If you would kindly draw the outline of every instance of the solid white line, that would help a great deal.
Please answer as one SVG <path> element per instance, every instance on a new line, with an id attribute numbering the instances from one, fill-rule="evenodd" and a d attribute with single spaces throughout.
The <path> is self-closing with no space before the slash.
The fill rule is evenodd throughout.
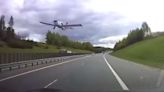
<path id="1" fill-rule="evenodd" d="M 114 70 L 105 57 L 104 55 L 103 57 L 106 63 L 112 72 L 115 77 L 119 83 L 123 90 L 127 90 L 128 92 L 129 89 L 123 81 Z"/>
<path id="2" fill-rule="evenodd" d="M 0 82 L 10 79 L 21 76 L 27 74 L 41 70 L 52 67 L 56 66 L 67 63 L 77 60 L 82 59 L 87 57 L 89 56 L 85 56 L 85 57 L 78 58 L 66 61 L 59 63 L 47 66 L 40 68 L 29 71 L 15 75 L 1 79 L 0 78 Z"/>
<path id="3" fill-rule="evenodd" d="M 54 80 L 50 83 L 43 88 L 47 88 L 54 83 L 58 81 L 56 78 L 55 80 Z"/>

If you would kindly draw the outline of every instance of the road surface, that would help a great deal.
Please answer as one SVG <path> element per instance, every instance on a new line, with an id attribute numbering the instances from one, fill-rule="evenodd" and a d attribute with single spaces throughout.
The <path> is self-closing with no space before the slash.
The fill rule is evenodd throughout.
<path id="1" fill-rule="evenodd" d="M 38 90 L 40 90 L 40 92 L 162 92 L 164 91 L 164 71 L 162 70 L 149 67 L 124 60 L 114 57 L 106 53 L 107 54 L 94 54 L 83 57 L 73 59 L 62 62 L 43 66 L 17 70 L 5 72 L 0 73 L 0 92 L 39 92 Z"/>

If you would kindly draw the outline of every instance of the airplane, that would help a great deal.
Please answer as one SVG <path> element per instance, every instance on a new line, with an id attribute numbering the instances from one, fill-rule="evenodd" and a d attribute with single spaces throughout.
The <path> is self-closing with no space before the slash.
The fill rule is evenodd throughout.
<path id="1" fill-rule="evenodd" d="M 54 24 L 44 22 L 40 22 L 41 24 L 50 25 L 48 26 L 53 26 L 53 30 L 54 29 L 57 27 L 63 30 L 68 29 L 72 29 L 72 27 L 79 27 L 83 25 L 81 24 L 68 24 L 68 22 L 65 23 L 67 24 L 62 24 L 64 23 L 57 21 L 59 20 L 54 20 L 54 22 L 53 20 Z"/>

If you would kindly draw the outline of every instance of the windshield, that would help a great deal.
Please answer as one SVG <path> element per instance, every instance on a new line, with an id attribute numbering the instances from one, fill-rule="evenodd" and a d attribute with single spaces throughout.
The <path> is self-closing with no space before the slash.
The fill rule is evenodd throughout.
<path id="1" fill-rule="evenodd" d="M 164 90 L 164 33 L 164 13 L 162 12 L 164 8 L 163 4 L 163 0 L 0 0 L 0 92 L 163 92 Z"/>

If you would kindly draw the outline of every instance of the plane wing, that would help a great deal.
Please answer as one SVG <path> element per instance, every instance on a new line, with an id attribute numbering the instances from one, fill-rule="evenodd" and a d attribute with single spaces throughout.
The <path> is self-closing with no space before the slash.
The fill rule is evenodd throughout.
<path id="1" fill-rule="evenodd" d="M 67 25 L 62 25 L 62 27 L 78 27 L 83 25 L 81 24 L 71 24 Z"/>
<path id="2" fill-rule="evenodd" d="M 56 25 L 48 23 L 42 22 L 39 23 L 43 24 L 52 26 L 56 26 Z"/>

